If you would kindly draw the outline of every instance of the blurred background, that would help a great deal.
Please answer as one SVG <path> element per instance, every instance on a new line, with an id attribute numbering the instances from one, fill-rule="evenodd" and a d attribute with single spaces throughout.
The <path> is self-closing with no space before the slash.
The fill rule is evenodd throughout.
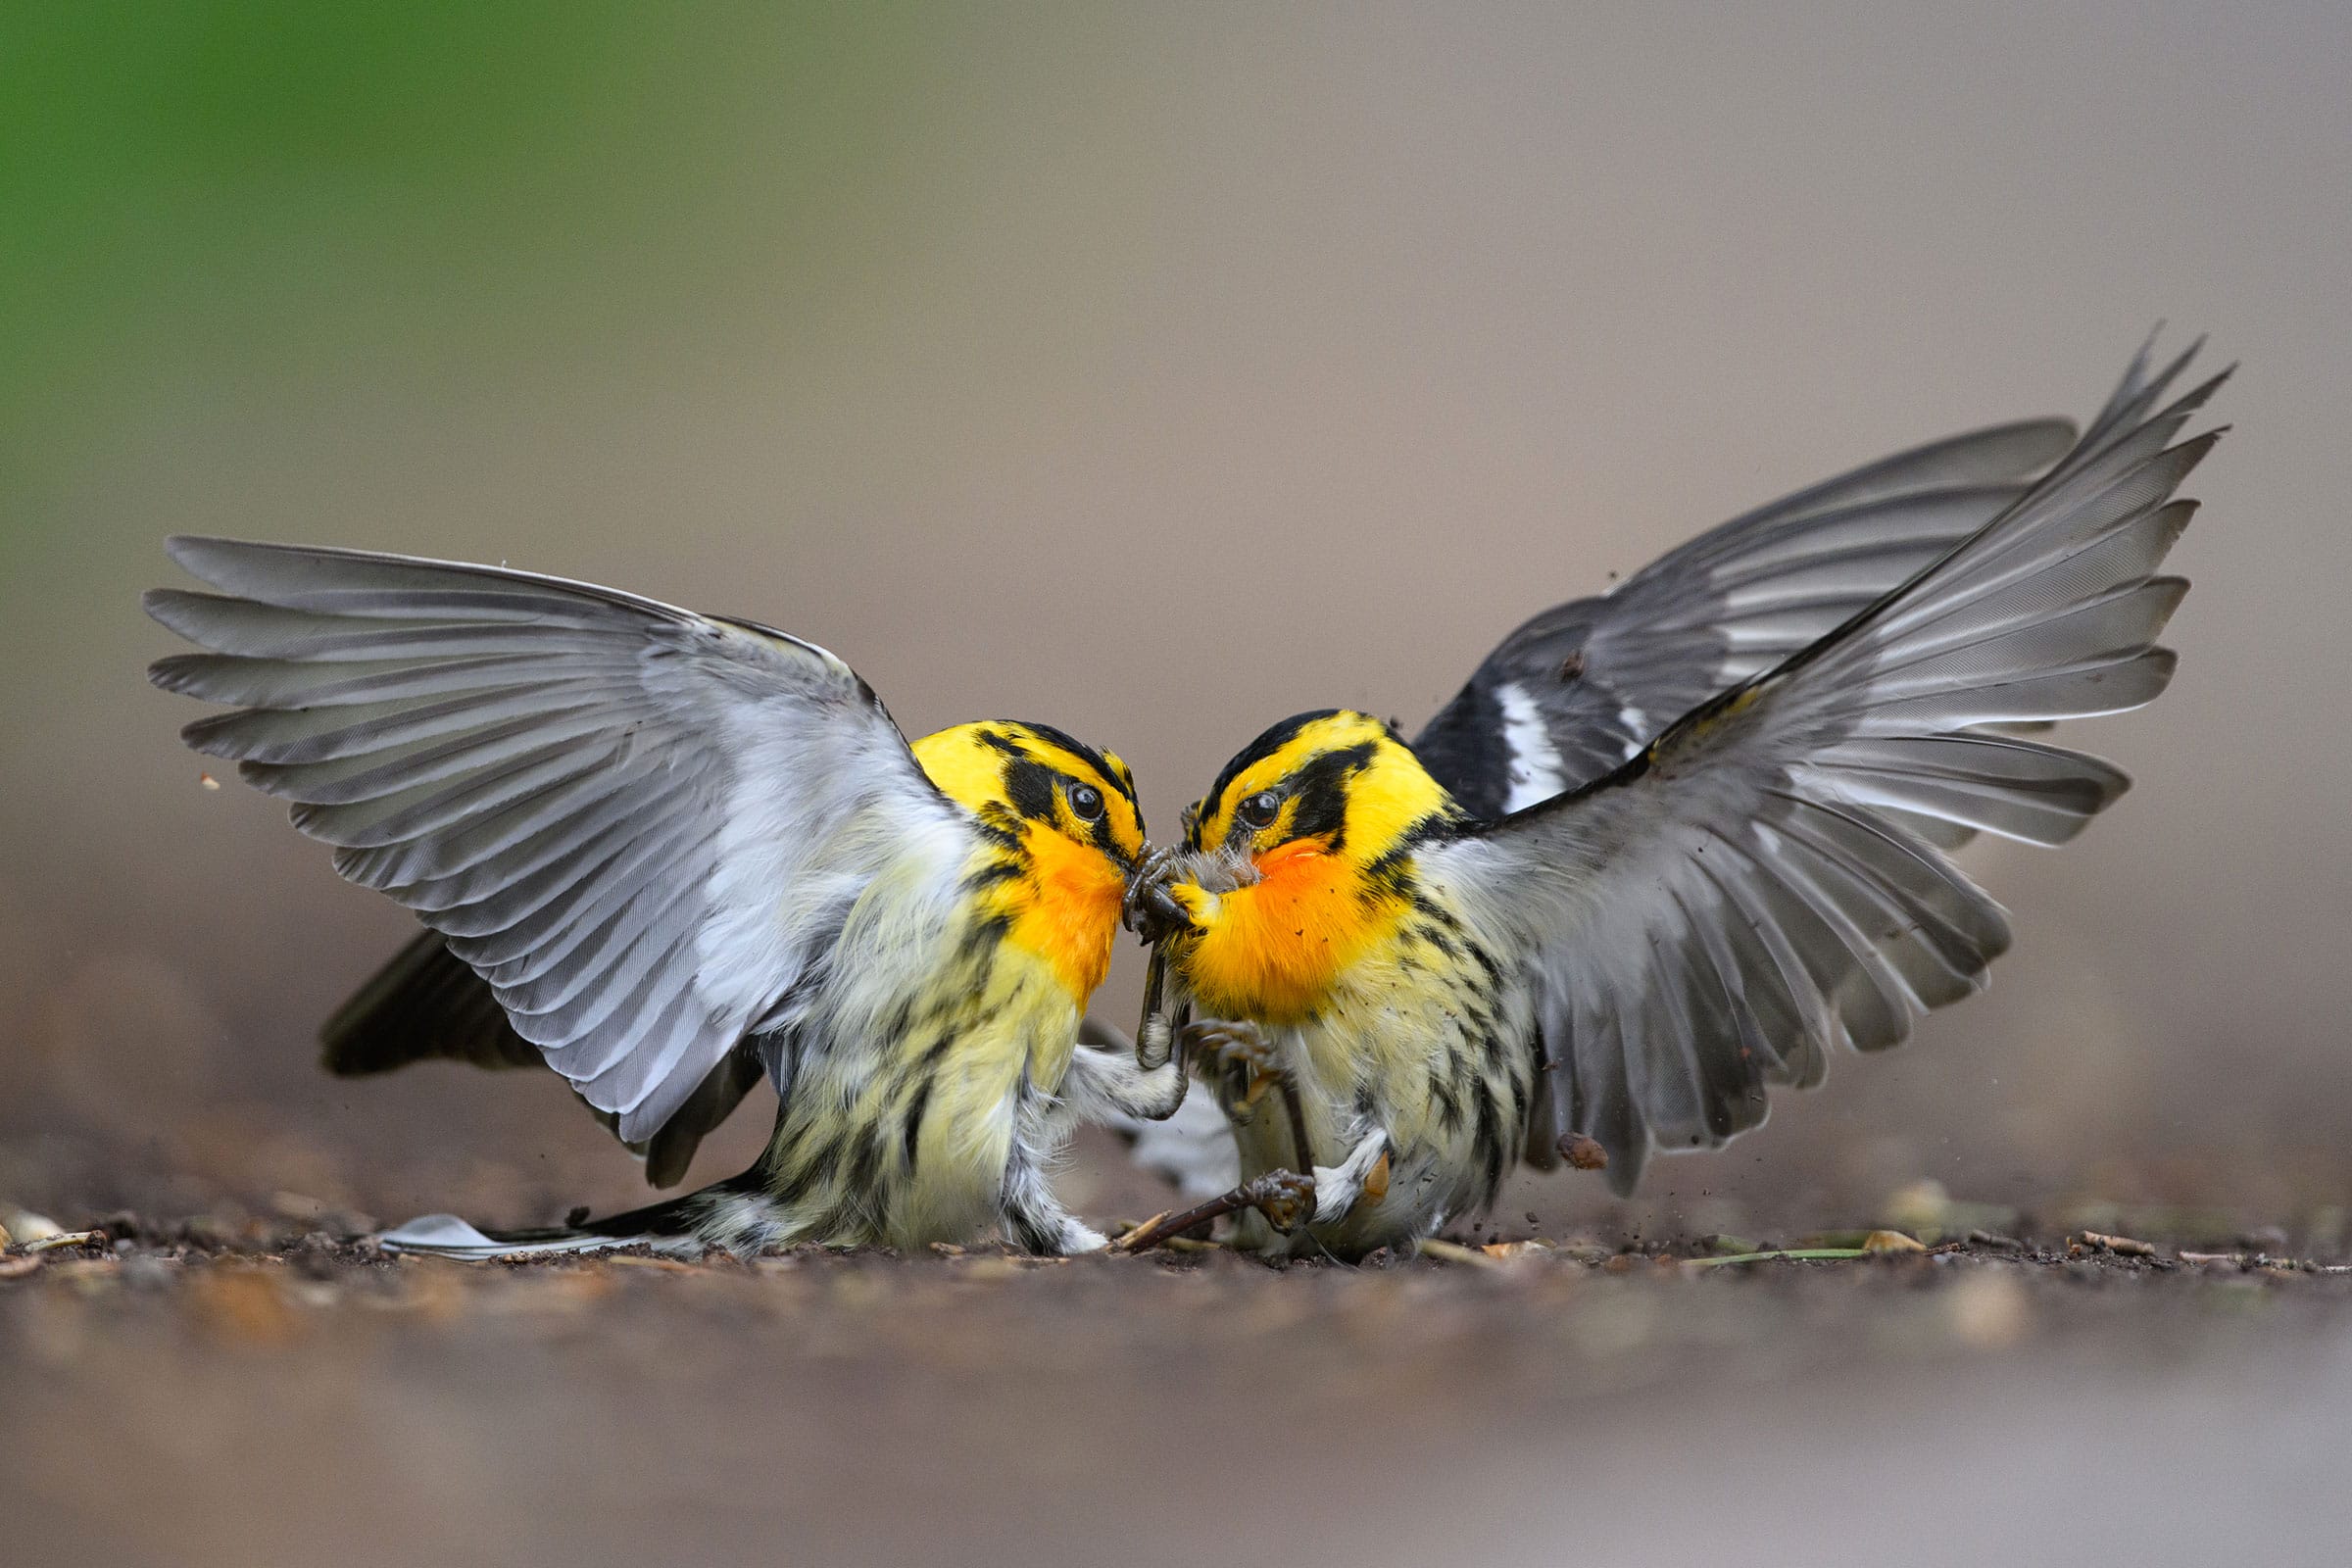
<path id="1" fill-rule="evenodd" d="M 910 735 L 978 715 L 1045 718 L 1127 756 L 1162 833 L 1229 753 L 1274 717 L 1340 703 L 1421 721 L 1507 628 L 1750 505 L 1912 442 L 2025 415 L 2090 413 L 2157 319 L 2245 365 L 2218 408 L 2238 429 L 2190 486 L 2207 507 L 2175 559 L 2197 585 L 2172 629 L 2181 675 L 2154 710 L 2072 733 L 2132 769 L 2139 787 L 2065 853 L 1985 847 L 1969 863 L 2015 912 L 2018 942 L 1988 995 L 1929 1020 L 1906 1051 L 1839 1068 L 1725 1154 L 1663 1162 L 1632 1206 L 1567 1176 L 1515 1192 L 1501 1219 L 1704 1231 L 1727 1193 L 1793 1218 L 1841 1214 L 1919 1178 L 1996 1202 L 2073 1192 L 2288 1217 L 2339 1199 L 2352 1172 L 2345 929 L 2352 889 L 2340 645 L 2351 474 L 2351 26 L 2340 4 L 1744 9 L 494 5 L 219 4 L 12 8 L 0 44 L 0 650 L 14 697 L 0 759 L 0 1193 L 72 1215 L 122 1205 L 525 1221 L 636 1197 L 635 1170 L 551 1077 L 434 1067 L 350 1084 L 316 1073 L 313 1029 L 409 929 L 231 776 L 212 791 L 174 734 L 197 710 L 145 686 L 142 665 L 174 646 L 136 607 L 176 529 L 513 563 L 775 623 L 837 650 L 882 690 Z M 1069 1195 L 1101 1215 L 1149 1203 L 1090 1144 Z M 696 1177 L 746 1161 L 767 1113 L 749 1109 Z M 1141 964 L 1129 949 L 1100 1007 L 1132 1018 Z"/>

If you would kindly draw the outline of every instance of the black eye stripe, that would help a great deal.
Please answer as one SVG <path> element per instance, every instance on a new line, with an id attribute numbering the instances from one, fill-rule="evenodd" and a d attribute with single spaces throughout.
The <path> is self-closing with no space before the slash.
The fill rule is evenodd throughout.
<path id="1" fill-rule="evenodd" d="M 1056 793 L 1054 775 L 1046 765 L 1028 758 L 1016 756 L 1008 759 L 1003 771 L 1005 798 L 1020 816 L 1032 820 L 1050 820 L 1053 813 L 1053 802 Z"/>
<path id="2" fill-rule="evenodd" d="M 1083 763 L 1089 770 L 1131 804 L 1137 804 L 1131 774 L 1123 765 L 1114 767 L 1103 754 L 1054 726 L 1031 721 L 1020 723 L 1017 727 L 1040 741 L 1058 748 Z M 984 743 L 1015 755 L 1030 755 L 1003 737 L 992 733 L 984 733 L 980 738 Z"/>

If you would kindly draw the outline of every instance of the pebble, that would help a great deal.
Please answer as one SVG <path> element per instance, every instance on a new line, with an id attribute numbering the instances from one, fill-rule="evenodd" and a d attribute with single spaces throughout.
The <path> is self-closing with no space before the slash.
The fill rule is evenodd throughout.
<path id="1" fill-rule="evenodd" d="M 2032 1310 L 2026 1288 L 2009 1268 L 2002 1266 L 1982 1267 L 1954 1284 L 1949 1294 L 1948 1318 L 1953 1335 L 1965 1344 L 1984 1349 L 2002 1348 L 2022 1339 L 2031 1328 Z"/>

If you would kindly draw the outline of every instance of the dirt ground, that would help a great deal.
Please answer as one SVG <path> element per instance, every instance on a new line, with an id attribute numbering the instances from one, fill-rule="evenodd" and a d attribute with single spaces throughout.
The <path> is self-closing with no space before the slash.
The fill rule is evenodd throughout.
<path id="1" fill-rule="evenodd" d="M 2306 1236 L 2086 1233 L 2013 1214 L 2014 1236 L 1973 1222 L 1989 1217 L 1925 1189 L 1905 1200 L 1921 1236 L 1562 1237 L 1373 1264 L 1271 1267 L 1213 1250 L 1043 1261 L 984 1249 L 915 1257 L 806 1252 L 690 1264 L 640 1256 L 475 1266 L 385 1256 L 368 1243 L 279 1220 L 114 1214 L 85 1239 L 21 1237 L 0 1262 L 0 1561 L 196 1565 L 713 1562 L 1205 1562 L 1838 1560 L 2330 1561 L 2352 1520 L 2352 1267 Z M 1738 1258 L 1811 1242 L 1839 1256 Z"/>

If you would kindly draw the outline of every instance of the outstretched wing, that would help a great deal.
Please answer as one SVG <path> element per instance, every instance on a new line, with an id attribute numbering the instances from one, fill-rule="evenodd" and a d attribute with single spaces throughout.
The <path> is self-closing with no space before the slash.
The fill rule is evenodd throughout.
<path id="1" fill-rule="evenodd" d="M 2154 573 L 2194 509 L 2170 497 L 2219 434 L 2167 445 L 2221 378 L 2150 413 L 2186 359 L 2151 377 L 2141 357 L 2091 429 L 2049 474 L 1943 558 L 1768 672 L 1696 708 L 1604 779 L 1427 852 L 1422 862 L 1506 930 L 1537 972 L 1547 1096 L 1536 1114 L 1530 1155 L 1544 1160 L 1563 1134 L 1591 1136 L 1608 1152 L 1613 1185 L 1630 1191 L 1648 1150 L 1715 1146 L 1763 1120 L 1767 1085 L 1817 1083 L 1833 1044 L 1877 1051 L 1905 1037 L 1914 1014 L 1971 993 L 2010 938 L 2002 910 L 1907 823 L 1923 819 L 2038 844 L 2063 843 L 2128 786 L 2121 771 L 2091 758 L 1984 728 L 2126 710 L 2153 700 L 2169 681 L 2176 658 L 2153 643 L 2187 585 Z"/>
<path id="2" fill-rule="evenodd" d="M 631 1143 L 649 1139 L 823 958 L 851 900 L 928 824 L 951 817 L 873 691 L 829 652 L 766 628 L 705 616 L 612 590 L 512 570 L 334 550 L 184 538 L 170 542 L 172 559 L 221 595 L 159 589 L 145 598 L 151 615 L 210 652 L 164 659 L 150 670 L 156 685 L 238 709 L 194 722 L 183 733 L 197 751 L 234 760 L 249 783 L 292 801 L 295 826 L 333 847 L 336 870 L 406 905 L 491 987 L 514 1029 Z"/>
<path id="3" fill-rule="evenodd" d="M 2029 477 L 2065 454 L 2076 433 L 2068 420 L 2044 419 L 1990 427 L 1897 454 L 1734 518 L 1673 550 L 1605 594 L 1561 605 L 1538 614 L 1508 636 L 1412 743 L 1425 767 L 1473 813 L 1491 820 L 1584 785 L 1615 769 L 1674 718 L 1803 648 L 1958 544 L 2024 494 Z"/>

